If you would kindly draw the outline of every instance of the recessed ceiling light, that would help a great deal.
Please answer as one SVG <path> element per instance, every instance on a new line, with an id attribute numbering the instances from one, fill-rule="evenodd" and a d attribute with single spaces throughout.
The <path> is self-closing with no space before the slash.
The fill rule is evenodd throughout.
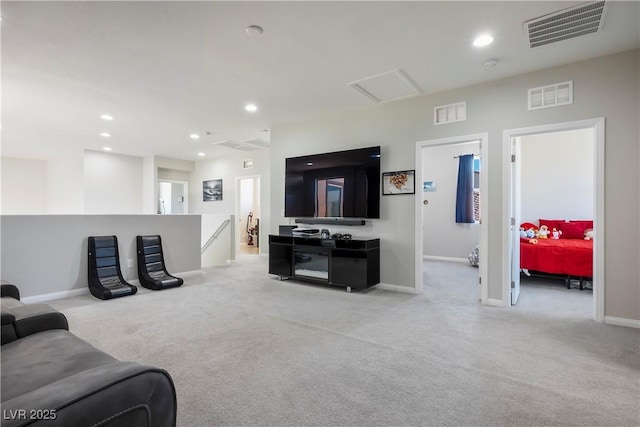
<path id="1" fill-rule="evenodd" d="M 198 134 L 194 133 L 193 133 L 188 136 L 192 139 L 198 139 L 201 137 Z"/>
<path id="2" fill-rule="evenodd" d="M 109 121 L 113 120 L 113 116 L 112 116 L 108 114 L 102 114 L 100 117 L 101 119 Z"/>
<path id="3" fill-rule="evenodd" d="M 102 150 L 107 151 L 112 151 L 112 148 L 107 146 L 106 146 L 102 148 L 104 149 Z"/>
<path id="4" fill-rule="evenodd" d="M 111 136 L 110 134 L 106 132 L 104 132 L 100 133 L 100 136 L 103 137 L 107 138 Z"/>
<path id="5" fill-rule="evenodd" d="M 473 44 L 474 46 L 479 47 L 487 46 L 493 42 L 493 37 L 487 34 L 483 34 L 474 39 Z"/>
<path id="6" fill-rule="evenodd" d="M 255 104 L 248 104 L 245 106 L 245 110 L 250 112 L 254 112 L 257 111 L 258 108 L 257 107 Z"/>
<path id="7" fill-rule="evenodd" d="M 246 28 L 245 30 L 248 35 L 259 35 L 263 33 L 263 28 L 257 25 L 251 25 L 247 27 Z"/>
<path id="8" fill-rule="evenodd" d="M 203 152 L 198 152 L 197 155 L 200 156 L 205 156 L 205 153 Z"/>

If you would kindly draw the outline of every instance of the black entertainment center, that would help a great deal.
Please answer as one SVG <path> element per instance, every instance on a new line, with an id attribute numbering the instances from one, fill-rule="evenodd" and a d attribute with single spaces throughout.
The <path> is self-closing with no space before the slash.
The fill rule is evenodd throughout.
<path id="1" fill-rule="evenodd" d="M 287 278 L 344 287 L 349 292 L 370 287 L 380 282 L 380 239 L 325 239 L 314 237 L 298 237 L 287 235 L 269 235 L 269 274 L 279 275 L 281 279 Z"/>
<path id="2" fill-rule="evenodd" d="M 365 219 L 380 219 L 380 171 L 381 146 L 374 146 L 342 151 L 313 154 L 285 159 L 285 182 L 284 217 L 295 218 L 296 224 L 347 226 L 365 225 Z M 280 235 L 269 235 L 269 273 L 277 275 L 282 279 L 288 278 L 344 287 L 348 290 L 368 288 L 380 282 L 380 239 L 352 239 L 350 232 L 331 234 L 329 229 L 320 229 L 291 226 L 280 226 Z"/>

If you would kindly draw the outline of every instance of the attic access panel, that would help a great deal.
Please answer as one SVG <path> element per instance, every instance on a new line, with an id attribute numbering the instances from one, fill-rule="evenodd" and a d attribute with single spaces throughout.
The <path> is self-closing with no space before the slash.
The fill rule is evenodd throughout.
<path id="1" fill-rule="evenodd" d="M 398 69 L 368 77 L 348 84 L 370 99 L 377 103 L 404 97 L 421 94 L 421 90 L 402 69 Z"/>

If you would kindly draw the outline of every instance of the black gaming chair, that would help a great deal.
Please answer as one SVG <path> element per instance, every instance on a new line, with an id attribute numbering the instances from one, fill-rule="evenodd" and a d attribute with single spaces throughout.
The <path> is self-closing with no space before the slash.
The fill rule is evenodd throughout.
<path id="1" fill-rule="evenodd" d="M 88 238 L 88 273 L 89 277 L 88 284 L 91 293 L 96 297 L 103 300 L 135 294 L 138 291 L 136 287 L 126 282 L 121 273 L 119 259 L 117 236 L 92 236 Z"/>
<path id="2" fill-rule="evenodd" d="M 182 279 L 171 275 L 167 272 L 164 261 L 161 237 L 157 235 L 149 236 L 137 236 L 137 254 L 138 274 L 140 283 L 143 287 L 154 290 L 158 290 L 180 286 L 184 283 Z"/>

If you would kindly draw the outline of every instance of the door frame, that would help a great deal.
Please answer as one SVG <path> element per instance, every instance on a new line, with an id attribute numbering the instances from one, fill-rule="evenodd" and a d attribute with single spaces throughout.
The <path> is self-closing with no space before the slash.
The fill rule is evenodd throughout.
<path id="1" fill-rule="evenodd" d="M 502 237 L 503 256 L 502 263 L 502 296 L 503 306 L 511 307 L 511 282 L 511 254 L 505 249 L 509 247 L 510 231 L 510 210 L 513 194 L 510 169 L 511 165 L 511 140 L 515 137 L 546 133 L 591 128 L 594 132 L 594 188 L 595 192 L 594 203 L 594 230 L 599 238 L 594 239 L 593 288 L 593 314 L 595 322 L 604 322 L 604 301 L 605 249 L 604 239 L 605 231 L 605 117 L 528 127 L 504 130 L 503 135 L 503 211 L 502 218 L 503 222 Z M 514 228 L 514 232 L 518 232 L 518 228 Z"/>
<path id="2" fill-rule="evenodd" d="M 415 280 L 414 293 L 421 293 L 423 289 L 423 237 L 424 233 L 423 222 L 423 194 L 420 184 L 424 181 L 423 170 L 423 155 L 424 149 L 440 146 L 460 144 L 465 142 L 480 141 L 481 172 L 480 177 L 480 187 L 481 195 L 480 212 L 479 271 L 480 300 L 482 304 L 490 304 L 488 297 L 488 212 L 489 188 L 488 184 L 489 170 L 488 156 L 489 152 L 489 140 L 488 133 L 481 133 L 421 141 L 416 142 L 415 157 L 415 173 L 417 193 L 415 199 Z"/>
<path id="3" fill-rule="evenodd" d="M 184 214 L 189 214 L 189 182 L 187 181 L 167 179 L 157 178 L 156 181 L 156 202 L 155 200 L 156 208 L 157 212 L 157 207 L 159 191 L 159 183 L 164 182 L 174 184 L 184 184 L 184 205 L 186 208 Z"/>
<path id="4" fill-rule="evenodd" d="M 248 175 L 246 176 L 237 176 L 235 179 L 235 214 L 238 221 L 235 228 L 238 230 L 235 237 L 235 245 L 236 257 L 238 251 L 240 247 L 241 239 L 241 234 L 246 231 L 240 229 L 239 225 L 242 220 L 240 213 L 241 197 L 241 188 L 240 184 L 241 180 L 248 179 L 252 179 L 257 180 L 257 184 L 254 190 L 257 195 L 258 204 L 262 213 L 261 180 L 261 175 Z M 259 241 L 262 242 L 259 235 L 258 237 Z M 261 252 L 260 247 L 257 253 Z"/>

